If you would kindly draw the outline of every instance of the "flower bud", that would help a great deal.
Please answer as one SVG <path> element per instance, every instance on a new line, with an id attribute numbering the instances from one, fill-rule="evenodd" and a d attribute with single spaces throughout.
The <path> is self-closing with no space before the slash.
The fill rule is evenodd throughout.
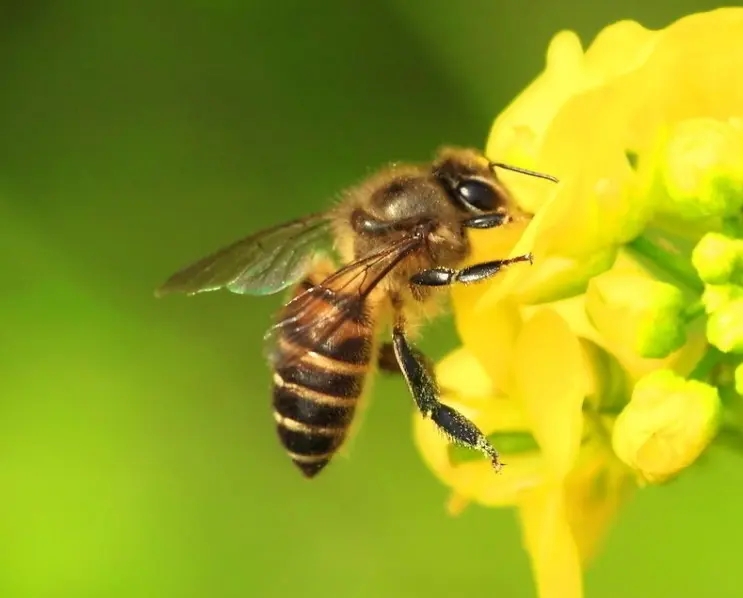
<path id="1" fill-rule="evenodd" d="M 684 314 L 685 300 L 681 291 L 672 285 L 651 279 L 641 275 L 609 271 L 594 278 L 589 284 L 585 299 L 587 315 L 600 333 L 611 342 L 630 348 L 642 358 L 663 358 L 683 346 L 686 340 Z"/>
<path id="2" fill-rule="evenodd" d="M 657 370 L 642 378 L 635 386 L 631 400 L 617 418 L 613 432 L 612 443 L 614 451 L 621 460 L 634 469 L 648 482 L 657 483 L 668 479 L 693 463 L 707 446 L 716 433 L 720 414 L 720 399 L 716 388 L 698 381 L 683 379 L 670 370 Z"/>
<path id="3" fill-rule="evenodd" d="M 700 240 L 692 252 L 692 264 L 699 274 L 700 278 L 707 284 L 725 284 L 735 277 L 743 261 L 743 241 L 733 239 L 718 233 L 707 233 Z"/>
<path id="4" fill-rule="evenodd" d="M 661 210 L 677 215 L 685 219 L 697 219 L 738 214 L 743 206 L 743 133 L 732 123 L 706 118 L 699 118 L 679 122 L 670 130 L 661 159 L 660 173 L 667 195 L 661 205 Z"/>
<path id="5" fill-rule="evenodd" d="M 707 322 L 706 335 L 710 343 L 725 353 L 743 353 L 743 299 L 738 298 L 721 306 L 711 314 Z"/>

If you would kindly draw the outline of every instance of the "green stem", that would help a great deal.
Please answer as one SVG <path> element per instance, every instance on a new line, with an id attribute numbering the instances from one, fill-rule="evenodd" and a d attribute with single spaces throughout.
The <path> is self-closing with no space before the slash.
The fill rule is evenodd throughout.
<path id="1" fill-rule="evenodd" d="M 720 431 L 736 436 L 740 439 L 743 439 L 743 398 L 737 393 L 732 385 L 726 385 L 719 388 L 719 392 L 722 406 L 720 421 Z"/>
<path id="2" fill-rule="evenodd" d="M 710 345 L 707 350 L 695 367 L 693 371 L 689 374 L 688 379 L 706 382 L 709 378 L 716 366 L 725 359 L 725 354 Z"/>
<path id="3" fill-rule="evenodd" d="M 699 293 L 703 292 L 704 286 L 693 267 L 686 261 L 664 249 L 656 242 L 643 235 L 642 234 L 626 245 L 627 249 L 636 253 L 654 263 L 675 279 L 689 288 Z"/>
<path id="4" fill-rule="evenodd" d="M 683 313 L 684 321 L 688 324 L 692 322 L 706 313 L 705 305 L 701 300 L 697 300 L 686 307 Z"/>
<path id="5" fill-rule="evenodd" d="M 729 216 L 723 219 L 722 229 L 725 234 L 731 237 L 738 239 L 743 238 L 743 222 L 740 215 L 735 216 Z"/>

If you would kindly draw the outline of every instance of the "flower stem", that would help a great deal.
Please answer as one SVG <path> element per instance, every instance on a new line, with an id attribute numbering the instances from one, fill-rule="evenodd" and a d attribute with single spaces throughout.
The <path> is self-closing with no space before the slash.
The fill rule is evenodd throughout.
<path id="1" fill-rule="evenodd" d="M 731 385 L 719 387 L 719 391 L 722 405 L 720 427 L 720 435 L 727 434 L 727 440 L 734 438 L 737 442 L 739 446 L 743 446 L 743 397 L 737 394 Z"/>
<path id="2" fill-rule="evenodd" d="M 707 381 L 716 366 L 724 360 L 725 354 L 710 345 L 707 350 L 688 377 L 689 380 Z"/>
<path id="3" fill-rule="evenodd" d="M 705 314 L 706 309 L 704 304 L 701 300 L 697 300 L 686 307 L 683 314 L 684 319 L 687 324 L 692 322 L 701 316 Z"/>
<path id="4" fill-rule="evenodd" d="M 657 242 L 652 240 L 644 235 L 640 235 L 626 245 L 628 249 L 647 259 L 659 267 L 679 282 L 683 284 L 690 289 L 700 293 L 705 289 L 696 272 L 690 264 L 679 257 L 666 250 Z"/>
<path id="5" fill-rule="evenodd" d="M 740 215 L 736 216 L 728 217 L 723 219 L 723 232 L 729 236 L 738 239 L 743 238 L 743 222 Z"/>

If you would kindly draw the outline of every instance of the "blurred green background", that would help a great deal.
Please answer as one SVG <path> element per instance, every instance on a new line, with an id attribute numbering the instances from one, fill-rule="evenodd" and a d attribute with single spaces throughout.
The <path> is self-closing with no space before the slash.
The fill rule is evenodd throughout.
<path id="1" fill-rule="evenodd" d="M 155 301 L 151 290 L 177 267 L 255 229 L 325 206 L 334 194 L 390 159 L 426 159 L 441 142 L 482 146 L 492 118 L 542 67 L 547 40 L 562 27 L 576 29 L 586 44 L 606 23 L 632 17 L 653 28 L 715 4 L 688 0 L 579 1 L 425 0 L 357 3 L 340 1 L 81 1 L 5 0 L 0 9 L 0 597 L 374 597 L 533 596 L 532 581 L 513 512 L 472 508 L 454 520 L 443 512 L 447 492 L 426 469 L 411 446 L 411 400 L 400 381 L 380 380 L 349 459 L 340 458 L 311 484 L 301 478 L 278 445 L 270 413 L 269 374 L 263 362 L 261 337 L 278 305 L 278 298 L 252 299 L 222 294 Z M 734 456 L 721 453 L 671 486 L 645 491 L 626 508 L 602 555 L 586 576 L 589 597 L 740 596 L 743 469 Z M 457 344 L 450 321 L 433 325 L 422 346 L 436 358 Z"/>

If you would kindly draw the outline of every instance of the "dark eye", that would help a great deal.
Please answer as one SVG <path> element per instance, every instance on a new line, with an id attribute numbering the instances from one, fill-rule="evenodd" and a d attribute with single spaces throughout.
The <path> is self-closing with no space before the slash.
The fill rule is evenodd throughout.
<path id="1" fill-rule="evenodd" d="M 481 211 L 489 211 L 495 209 L 497 201 L 496 193 L 493 187 L 481 181 L 475 180 L 468 180 L 461 183 L 457 188 L 457 192 L 462 201 L 469 206 Z"/>

